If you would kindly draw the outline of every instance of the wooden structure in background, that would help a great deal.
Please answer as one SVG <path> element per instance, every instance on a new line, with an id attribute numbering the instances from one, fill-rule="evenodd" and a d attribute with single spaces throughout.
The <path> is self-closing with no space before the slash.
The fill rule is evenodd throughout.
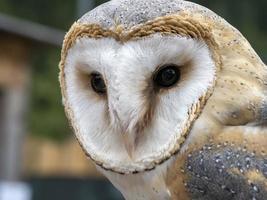
<path id="1" fill-rule="evenodd" d="M 20 156 L 18 152 L 21 152 L 23 135 L 25 131 L 25 124 L 23 121 L 23 116 L 26 110 L 25 109 L 27 105 L 27 89 L 29 85 L 30 66 L 28 59 L 29 50 L 26 44 L 22 39 L 13 37 L 3 32 L 0 36 L 0 41 L 1 45 L 0 50 L 0 73 L 1 107 L 0 120 L 1 118 L 0 141 L 0 163 L 1 167 L 0 172 L 0 178 L 6 180 L 14 180 L 19 177 L 20 161 Z"/>
<path id="2" fill-rule="evenodd" d="M 63 39 L 64 34 L 62 31 L 54 29 L 38 24 L 14 18 L 6 15 L 0 14 L 0 97 L 0 180 L 15 181 L 19 179 L 21 173 L 22 149 L 25 133 L 25 116 L 27 109 L 27 101 L 29 97 L 29 89 L 31 78 L 31 53 L 35 46 L 50 45 L 60 47 Z"/>
<path id="3" fill-rule="evenodd" d="M 88 177 L 95 178 L 102 177 L 99 172 L 96 171 L 94 164 L 87 159 L 84 153 L 76 140 L 72 138 L 60 143 L 51 141 L 52 140 L 46 140 L 28 137 L 25 141 L 24 150 L 24 173 L 28 177 L 32 177 L 36 176 L 41 177 L 78 177 L 83 178 Z"/>

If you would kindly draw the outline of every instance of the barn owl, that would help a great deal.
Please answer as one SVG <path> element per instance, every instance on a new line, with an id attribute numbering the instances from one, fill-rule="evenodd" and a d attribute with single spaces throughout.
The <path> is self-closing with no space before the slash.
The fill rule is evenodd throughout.
<path id="1" fill-rule="evenodd" d="M 60 80 L 65 110 L 77 138 L 86 155 L 95 163 L 97 167 L 120 191 L 126 199 L 146 199 L 151 200 L 160 199 L 237 200 L 262 200 L 267 199 L 267 87 L 267 68 L 242 34 L 223 19 L 205 7 L 189 2 L 181 0 L 112 0 L 87 13 L 73 25 L 65 37 L 62 50 L 60 66 Z"/>

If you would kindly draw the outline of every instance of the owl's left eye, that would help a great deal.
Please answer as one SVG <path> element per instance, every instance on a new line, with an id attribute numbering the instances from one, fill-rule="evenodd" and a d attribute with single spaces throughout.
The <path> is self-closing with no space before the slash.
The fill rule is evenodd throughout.
<path id="1" fill-rule="evenodd" d="M 91 76 L 91 85 L 93 89 L 96 93 L 102 94 L 106 93 L 106 86 L 103 78 L 101 74 L 97 73 L 92 73 Z"/>
<path id="2" fill-rule="evenodd" d="M 154 77 L 154 81 L 157 86 L 164 87 L 170 87 L 177 83 L 180 79 L 180 71 L 176 65 L 166 65 L 162 67 L 158 70 Z"/>

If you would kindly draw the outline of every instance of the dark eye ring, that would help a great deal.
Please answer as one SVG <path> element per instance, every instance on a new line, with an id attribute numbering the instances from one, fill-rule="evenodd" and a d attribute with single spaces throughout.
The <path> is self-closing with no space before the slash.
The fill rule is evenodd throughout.
<path id="1" fill-rule="evenodd" d="M 91 86 L 96 93 L 102 94 L 106 93 L 106 87 L 105 82 L 101 74 L 97 73 L 92 73 L 91 76 Z"/>
<path id="2" fill-rule="evenodd" d="M 170 65 L 165 65 L 160 68 L 156 73 L 153 79 L 155 84 L 160 87 L 166 87 L 164 88 L 170 87 L 177 83 L 180 79 L 181 73 L 178 67 L 179 66 L 177 66 L 173 64 L 168 64 Z"/>

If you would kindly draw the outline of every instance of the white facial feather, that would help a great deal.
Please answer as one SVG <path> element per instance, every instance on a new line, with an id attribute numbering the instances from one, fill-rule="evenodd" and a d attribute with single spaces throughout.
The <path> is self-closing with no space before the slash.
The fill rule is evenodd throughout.
<path id="1" fill-rule="evenodd" d="M 78 39 L 75 45 L 69 50 L 66 60 L 65 68 L 66 80 L 66 94 L 78 131 L 77 136 L 84 148 L 94 160 L 103 162 L 106 168 L 116 168 L 119 172 L 129 173 L 135 171 L 140 171 L 153 167 L 153 162 L 169 154 L 180 137 L 188 117 L 188 111 L 207 91 L 213 83 L 215 76 L 215 65 L 212 59 L 208 48 L 204 42 L 177 36 L 167 36 L 157 34 L 137 40 L 127 42 L 122 44 L 111 38 L 95 39 L 86 38 Z M 160 91 L 156 96 L 153 115 L 149 124 L 140 132 L 136 133 L 135 125 L 142 120 L 144 111 L 149 103 L 150 97 L 145 91 L 147 87 L 153 87 L 153 74 L 161 65 L 174 64 L 181 67 L 181 79 L 177 85 L 164 91 Z M 101 73 L 105 80 L 107 87 L 107 97 L 101 97 L 91 89 L 89 75 L 96 71 Z M 133 153 L 130 157 L 125 147 L 127 142 L 134 146 Z M 134 143 L 134 138 L 138 138 L 138 143 Z M 78 74 L 83 74 L 84 79 Z"/>

